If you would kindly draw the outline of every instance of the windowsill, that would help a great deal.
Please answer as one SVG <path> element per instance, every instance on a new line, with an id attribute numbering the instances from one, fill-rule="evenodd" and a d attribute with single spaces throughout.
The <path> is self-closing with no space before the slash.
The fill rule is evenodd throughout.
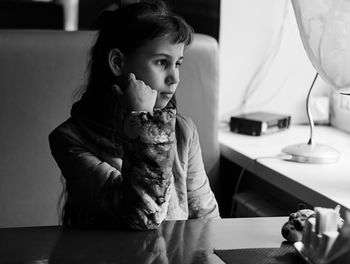
<path id="1" fill-rule="evenodd" d="M 307 143 L 309 135 L 309 126 L 294 125 L 287 130 L 267 135 L 256 137 L 237 134 L 230 132 L 228 127 L 219 130 L 219 138 L 221 153 L 224 157 L 240 166 L 245 168 L 254 174 L 271 184 L 313 206 L 333 207 L 338 204 L 343 208 L 350 209 L 350 135 L 332 127 L 324 126 L 319 126 L 315 127 L 314 136 L 316 143 L 321 143 L 330 145 L 340 152 L 340 158 L 338 162 L 331 164 L 306 164 L 293 162 L 281 159 L 277 156 L 282 154 L 281 149 L 287 145 L 299 143 Z"/>

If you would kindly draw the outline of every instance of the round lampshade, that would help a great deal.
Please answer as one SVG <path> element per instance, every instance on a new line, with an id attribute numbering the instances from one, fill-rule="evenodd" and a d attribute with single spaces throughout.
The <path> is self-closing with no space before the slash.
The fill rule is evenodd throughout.
<path id="1" fill-rule="evenodd" d="M 296 18 L 302 42 L 309 58 L 315 68 L 324 81 L 329 84 L 340 93 L 350 94 L 350 0 L 292 0 L 292 3 Z"/>

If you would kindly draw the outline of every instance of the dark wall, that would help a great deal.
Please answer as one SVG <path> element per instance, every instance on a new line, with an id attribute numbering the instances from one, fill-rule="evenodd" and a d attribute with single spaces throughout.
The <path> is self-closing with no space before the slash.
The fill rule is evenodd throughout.
<path id="1" fill-rule="evenodd" d="M 40 2 L 12 0 L 0 0 L 0 29 L 19 29 L 17 28 L 25 29 L 64 29 L 63 10 L 62 5 L 52 2 Z"/>
<path id="2" fill-rule="evenodd" d="M 192 26 L 197 33 L 203 33 L 211 36 L 218 40 L 219 36 L 220 5 L 220 0 L 168 0 L 168 2 L 173 11 L 185 18 L 188 23 Z M 79 29 L 90 29 L 95 23 L 100 13 L 101 12 L 115 2 L 112 0 L 81 0 L 79 8 Z"/>
<path id="3" fill-rule="evenodd" d="M 219 39 L 220 13 L 220 0 L 169 0 L 168 2 L 171 7 L 173 11 L 182 16 L 194 29 L 198 33 L 202 33 L 207 34 L 213 37 L 217 40 Z"/>
<path id="4" fill-rule="evenodd" d="M 100 13 L 106 8 L 114 3 L 114 1 L 112 0 L 80 0 L 79 5 L 79 29 L 91 29 L 95 24 Z"/>

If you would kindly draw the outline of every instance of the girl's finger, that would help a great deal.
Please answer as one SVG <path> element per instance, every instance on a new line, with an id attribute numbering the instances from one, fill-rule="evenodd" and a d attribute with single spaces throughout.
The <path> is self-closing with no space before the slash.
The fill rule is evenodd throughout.
<path id="1" fill-rule="evenodd" d="M 135 81 L 136 80 L 136 76 L 132 73 L 129 73 L 128 77 L 128 81 Z"/>
<path id="2" fill-rule="evenodd" d="M 122 96 L 123 95 L 123 91 L 122 90 L 119 86 L 114 84 L 113 86 L 112 84 L 112 91 L 118 96 Z"/>

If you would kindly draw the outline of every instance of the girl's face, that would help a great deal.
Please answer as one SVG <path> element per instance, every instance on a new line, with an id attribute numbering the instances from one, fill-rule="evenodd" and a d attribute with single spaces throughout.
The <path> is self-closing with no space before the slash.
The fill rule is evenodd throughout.
<path id="1" fill-rule="evenodd" d="M 184 44 L 172 44 L 167 37 L 159 37 L 150 41 L 145 45 L 140 47 L 132 54 L 125 57 L 123 63 L 122 72 L 123 74 L 134 73 L 137 79 L 142 81 L 153 89 L 157 91 L 157 97 L 155 105 L 155 108 L 164 108 L 168 103 L 174 94 L 180 80 L 179 77 L 179 68 L 183 60 Z"/>

